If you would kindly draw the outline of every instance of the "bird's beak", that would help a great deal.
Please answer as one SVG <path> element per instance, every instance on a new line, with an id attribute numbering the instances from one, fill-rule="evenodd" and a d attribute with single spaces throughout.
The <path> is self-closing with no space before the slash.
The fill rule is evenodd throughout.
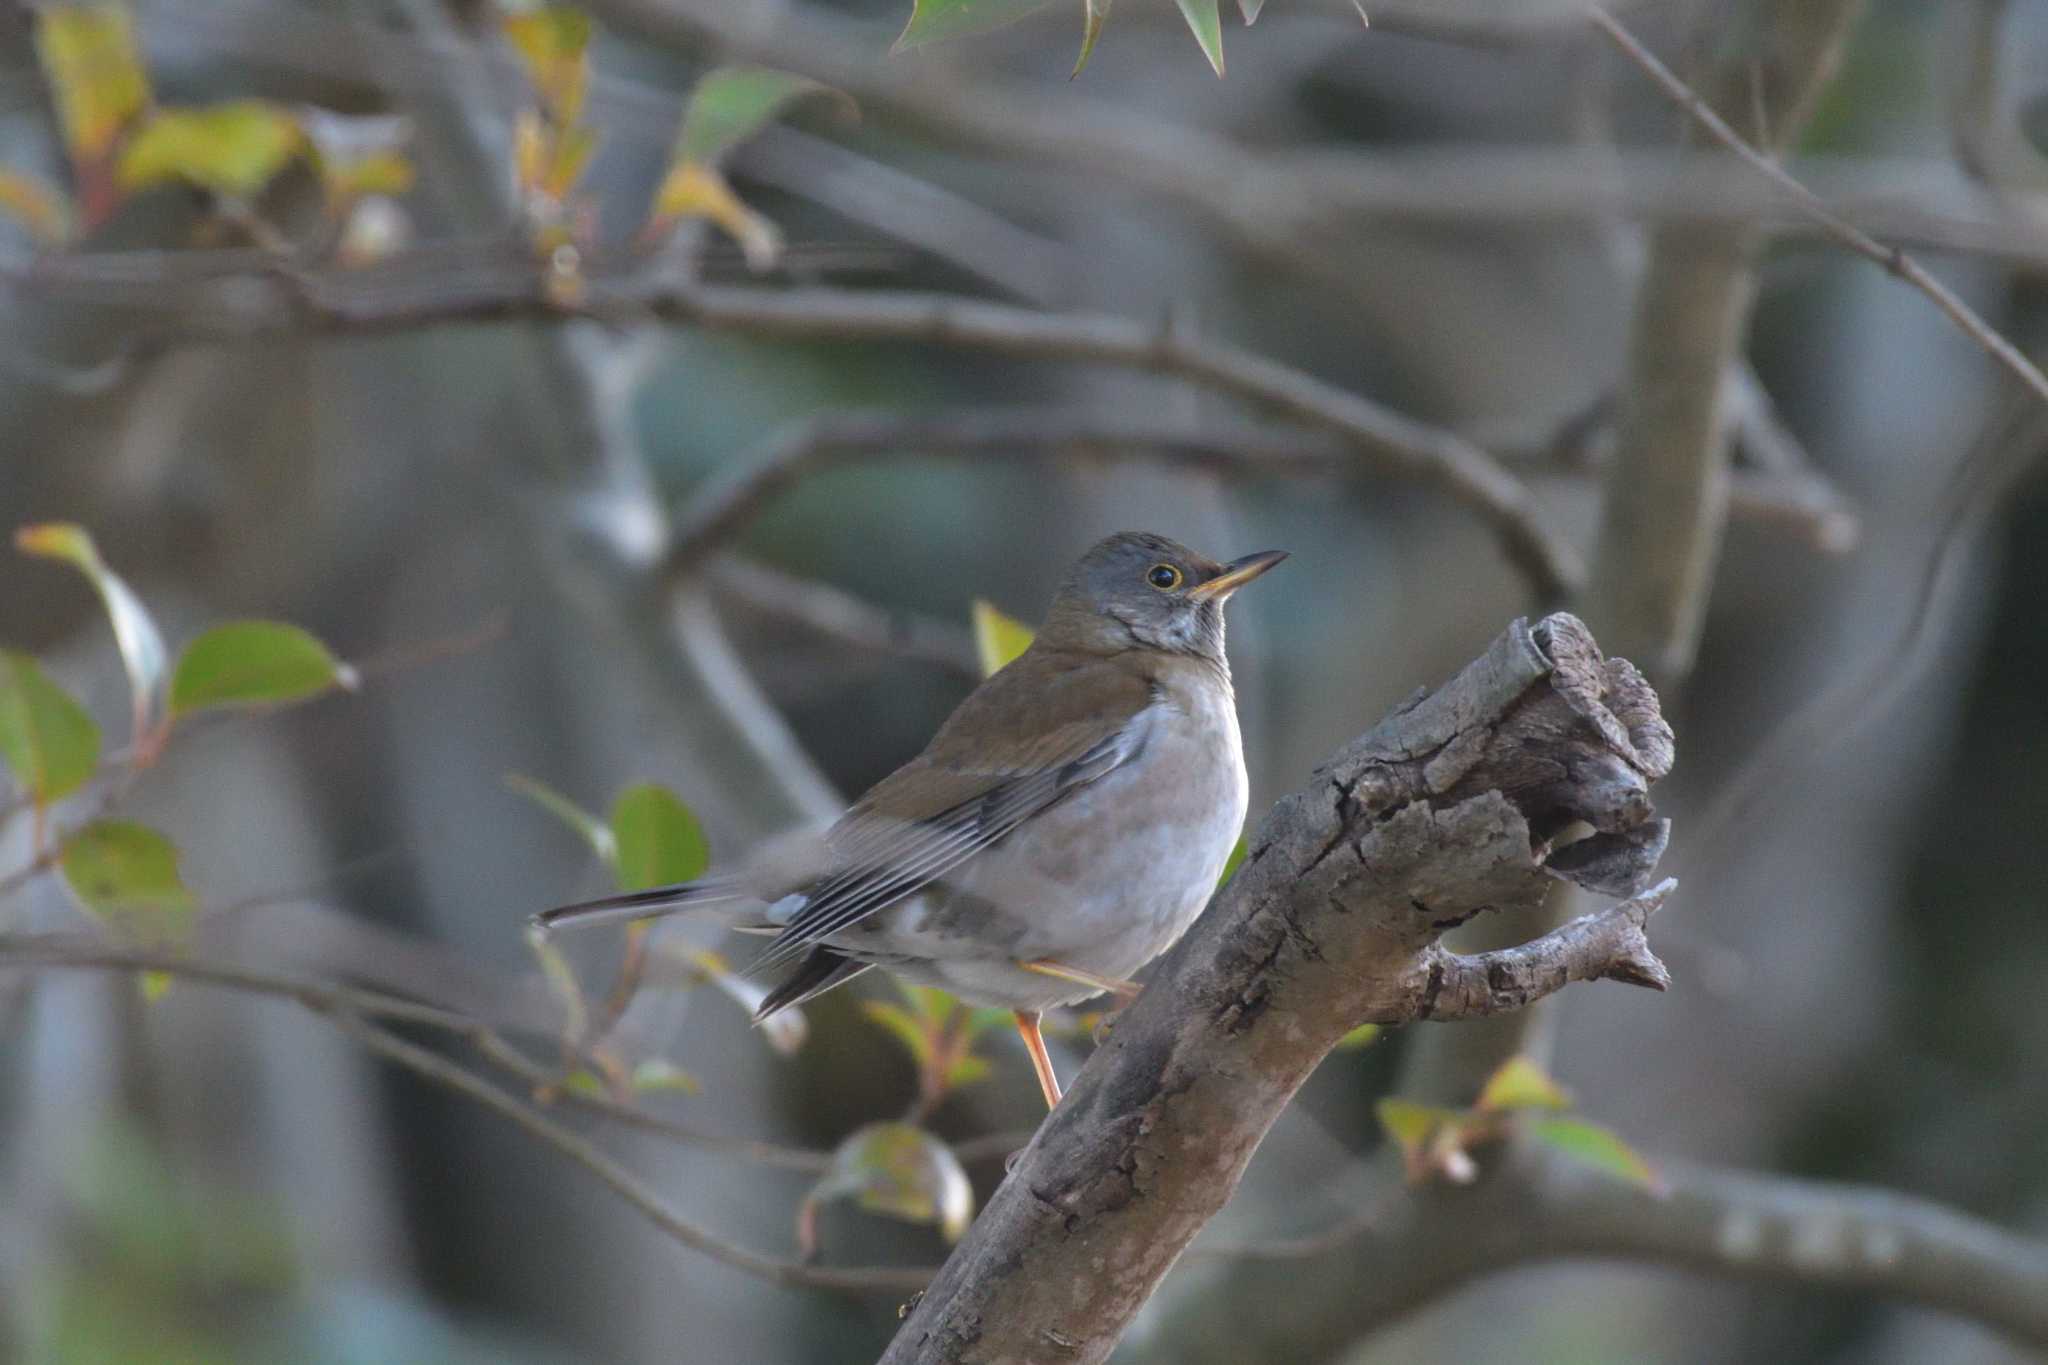
<path id="1" fill-rule="evenodd" d="M 1277 565 L 1289 556 L 1286 551 L 1262 551 L 1236 559 L 1225 566 L 1222 572 L 1190 589 L 1188 595 L 1198 601 L 1226 599 L 1238 589 Z"/>

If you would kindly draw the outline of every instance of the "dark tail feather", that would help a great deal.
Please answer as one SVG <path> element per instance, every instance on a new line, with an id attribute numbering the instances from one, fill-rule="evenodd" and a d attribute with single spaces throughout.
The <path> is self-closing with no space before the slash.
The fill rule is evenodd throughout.
<path id="1" fill-rule="evenodd" d="M 729 882 L 714 879 L 625 893 L 556 908 L 534 916 L 532 921 L 543 929 L 580 928 L 623 920 L 639 920 L 726 903 L 746 902 L 754 899 Z"/>
<path id="2" fill-rule="evenodd" d="M 869 970 L 872 964 L 851 959 L 829 947 L 812 948 L 794 972 L 766 995 L 755 1012 L 756 1023 L 784 1008 L 802 1004 Z"/>

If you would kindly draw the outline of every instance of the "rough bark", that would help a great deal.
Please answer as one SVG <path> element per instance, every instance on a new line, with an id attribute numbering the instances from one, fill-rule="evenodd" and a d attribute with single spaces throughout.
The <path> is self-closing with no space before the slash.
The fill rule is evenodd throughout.
<path id="1" fill-rule="evenodd" d="M 1574 981 L 1607 977 L 1660 988 L 1667 979 L 1641 932 L 1655 897 L 1629 901 L 1575 920 L 1532 945 L 1468 957 L 1443 950 L 1440 935 L 1480 912 L 1540 903 L 1559 876 L 1618 893 L 1646 886 L 1667 834 L 1647 795 L 1672 762 L 1671 736 L 1651 690 L 1629 663 L 1605 659 L 1576 617 L 1554 615 L 1531 627 L 1520 620 L 1446 686 L 1412 701 L 1342 750 L 1269 814 L 1236 878 L 1159 970 L 1043 1126 L 899 1333 L 884 1362 L 1087 1362 L 1103 1360 L 1183 1249 L 1227 1200 L 1266 1130 L 1333 1044 L 1358 1023 L 1460 1018 L 1514 1008 Z M 1582 821 L 1596 832 L 1554 851 L 1550 842 Z"/>

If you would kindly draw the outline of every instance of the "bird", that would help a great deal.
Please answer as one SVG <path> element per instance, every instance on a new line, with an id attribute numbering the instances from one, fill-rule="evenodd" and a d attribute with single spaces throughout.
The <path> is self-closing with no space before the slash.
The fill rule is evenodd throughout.
<path id="1" fill-rule="evenodd" d="M 752 970 L 789 972 L 762 1000 L 756 1018 L 803 1003 L 878 966 L 914 984 L 943 988 L 968 1004 L 1011 1011 L 1049 1110 L 1062 1094 L 1039 1027 L 1042 1012 L 1108 993 L 1126 1004 L 1142 989 L 1129 978 L 1174 944 L 1208 903 L 1243 827 L 1249 791 L 1225 641 L 1223 606 L 1234 593 L 1288 557 L 1269 550 L 1218 563 L 1160 535 L 1123 531 L 1096 544 L 1067 572 L 1031 645 L 962 700 L 921 753 L 872 787 L 826 830 L 779 839 L 733 872 L 551 909 L 533 918 L 546 930 L 693 912 L 712 914 L 739 930 L 774 935 Z"/>

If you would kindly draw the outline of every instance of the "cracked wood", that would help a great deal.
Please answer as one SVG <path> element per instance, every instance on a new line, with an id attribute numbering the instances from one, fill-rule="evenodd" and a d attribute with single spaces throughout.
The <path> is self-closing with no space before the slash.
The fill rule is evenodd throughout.
<path id="1" fill-rule="evenodd" d="M 1226 1201 L 1269 1126 L 1332 1045 L 1358 1023 L 1462 1018 L 1518 1007 L 1572 982 L 1608 978 L 1660 989 L 1669 980 L 1642 931 L 1671 884 L 1644 893 L 1669 831 L 1650 803 L 1648 787 L 1670 769 L 1674 748 L 1653 691 L 1627 662 L 1605 658 L 1577 618 L 1562 614 L 1514 625 L 1447 685 L 1414 698 L 1339 752 L 1268 815 L 1242 868 L 1116 1026 L 906 1321 L 884 1362 L 1101 1362 L 1183 1249 Z M 1528 945 L 1468 957 L 1439 946 L 1444 929 L 1482 912 L 1536 904 L 1561 877 L 1632 899 L 1575 920 Z"/>

